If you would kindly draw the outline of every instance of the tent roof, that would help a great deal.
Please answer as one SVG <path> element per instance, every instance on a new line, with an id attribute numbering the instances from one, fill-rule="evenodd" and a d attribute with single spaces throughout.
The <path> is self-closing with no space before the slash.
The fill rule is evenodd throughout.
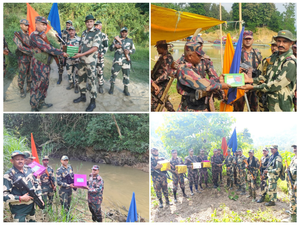
<path id="1" fill-rule="evenodd" d="M 165 40 L 168 42 L 175 41 L 193 35 L 198 28 L 202 28 L 201 31 L 208 29 L 212 27 L 226 22 L 220 20 L 200 15 L 187 12 L 182 12 L 154 5 L 151 5 L 151 45 L 155 45 L 157 41 L 161 40 Z"/>

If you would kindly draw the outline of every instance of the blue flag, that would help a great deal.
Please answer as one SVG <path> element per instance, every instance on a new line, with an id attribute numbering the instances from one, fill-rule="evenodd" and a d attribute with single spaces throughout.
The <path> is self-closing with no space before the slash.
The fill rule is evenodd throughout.
<path id="1" fill-rule="evenodd" d="M 136 222 L 138 219 L 136 204 L 135 197 L 135 193 L 133 192 L 131 203 L 129 209 L 127 218 L 126 222 Z"/>
<path id="2" fill-rule="evenodd" d="M 228 147 L 231 148 L 232 148 L 232 152 L 235 153 L 237 149 L 237 145 L 238 145 L 237 141 L 236 128 L 235 128 L 229 141 L 228 142 Z"/>
<path id="3" fill-rule="evenodd" d="M 48 19 L 51 23 L 51 25 L 56 32 L 57 30 L 57 32 L 61 38 L 61 32 L 60 21 L 58 9 L 57 3 L 53 3 L 52 7 L 49 14 Z"/>
<path id="4" fill-rule="evenodd" d="M 234 56 L 232 62 L 230 70 L 230 73 L 239 73 L 240 64 L 241 58 L 242 45 L 243 39 L 244 27 L 242 27 L 242 30 L 240 34 L 238 42 L 236 47 Z M 228 104 L 235 100 L 237 96 L 237 88 L 230 88 L 227 95 L 228 97 L 227 104 Z"/>

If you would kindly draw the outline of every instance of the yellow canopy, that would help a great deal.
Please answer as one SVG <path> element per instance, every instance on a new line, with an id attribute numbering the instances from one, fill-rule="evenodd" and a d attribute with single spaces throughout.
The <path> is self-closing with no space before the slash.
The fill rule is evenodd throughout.
<path id="1" fill-rule="evenodd" d="M 226 22 L 220 20 L 187 12 L 180 12 L 175 10 L 157 6 L 151 4 L 151 45 L 155 45 L 157 41 L 161 40 L 165 40 L 168 42 L 179 40 L 188 36 L 193 35 L 198 28 L 202 28 L 201 31 L 208 29 L 212 27 Z"/>

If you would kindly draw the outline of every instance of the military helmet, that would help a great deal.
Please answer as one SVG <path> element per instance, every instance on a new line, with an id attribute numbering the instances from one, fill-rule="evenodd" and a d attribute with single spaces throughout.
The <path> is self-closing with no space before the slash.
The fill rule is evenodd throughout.
<path id="1" fill-rule="evenodd" d="M 296 39 L 295 39 L 293 34 L 288 30 L 282 30 L 278 32 L 277 36 L 274 36 L 274 38 L 275 40 L 280 37 L 285 38 L 291 41 L 296 41 Z"/>

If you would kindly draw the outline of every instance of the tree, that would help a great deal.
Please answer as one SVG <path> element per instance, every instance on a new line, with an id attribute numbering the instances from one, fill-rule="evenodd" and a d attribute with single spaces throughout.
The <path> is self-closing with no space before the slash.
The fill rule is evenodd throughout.
<path id="1" fill-rule="evenodd" d="M 277 11 L 273 14 L 272 15 L 270 21 L 268 24 L 268 27 L 272 30 L 276 32 L 277 32 L 284 29 L 282 29 L 282 25 L 283 15 L 278 11 Z"/>
<path id="2" fill-rule="evenodd" d="M 283 14 L 283 22 L 282 27 L 283 29 L 291 31 L 293 33 L 295 33 L 295 28 L 296 30 L 295 23 L 296 19 L 295 18 L 295 11 L 296 3 L 285 3 L 284 6 L 286 10 Z"/>

